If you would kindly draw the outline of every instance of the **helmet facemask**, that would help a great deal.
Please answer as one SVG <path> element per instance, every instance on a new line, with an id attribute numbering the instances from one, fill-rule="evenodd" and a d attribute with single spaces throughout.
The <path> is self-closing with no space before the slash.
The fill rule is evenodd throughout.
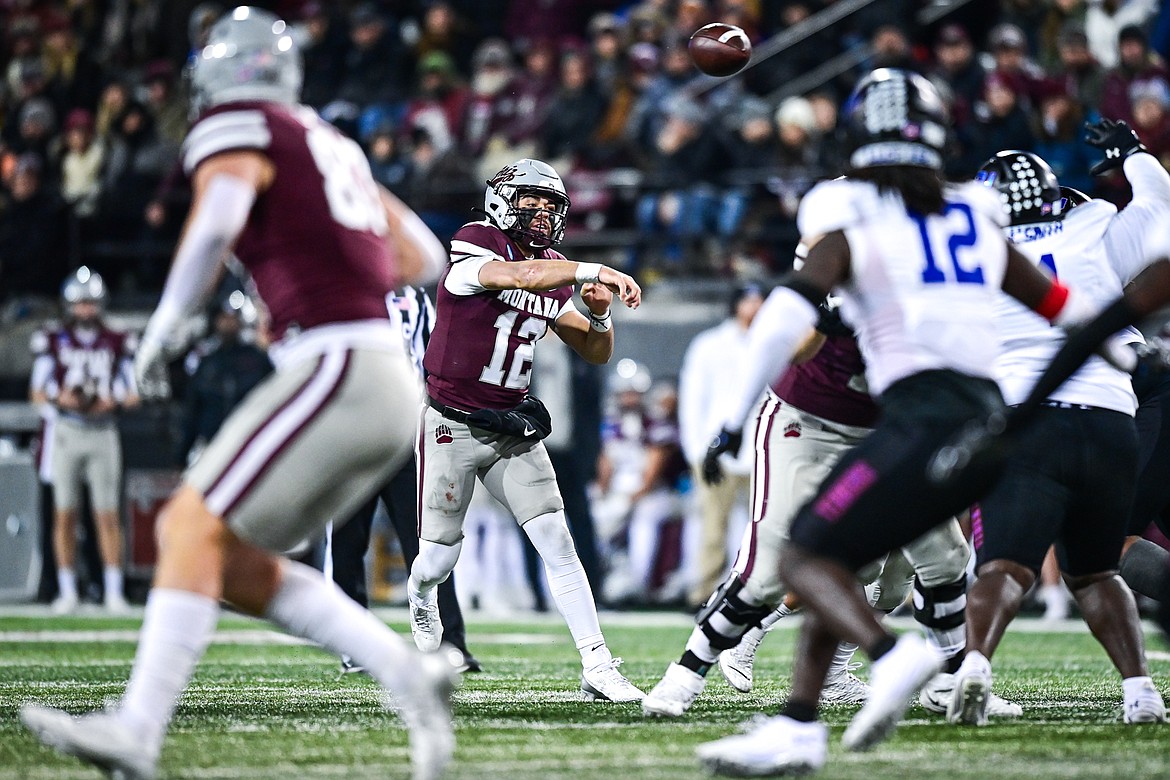
<path id="1" fill-rule="evenodd" d="M 535 249 L 545 249 L 559 242 L 563 238 L 567 213 L 569 205 L 567 199 L 554 191 L 537 188 L 517 188 L 510 200 L 512 205 L 511 211 L 515 216 L 514 225 L 506 231 L 520 242 Z M 526 196 L 530 196 L 547 199 L 553 202 L 551 208 L 525 208 L 520 206 L 520 201 Z M 533 223 L 539 217 L 543 218 L 536 228 Z M 539 225 L 547 221 L 547 229 L 542 229 Z"/>

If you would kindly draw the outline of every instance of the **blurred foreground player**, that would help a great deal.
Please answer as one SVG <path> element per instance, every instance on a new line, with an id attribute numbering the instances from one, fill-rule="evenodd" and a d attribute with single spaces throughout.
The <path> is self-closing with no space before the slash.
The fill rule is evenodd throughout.
<path id="1" fill-rule="evenodd" d="M 947 719 L 955 724 L 984 725 L 992 677 L 990 659 L 1038 575 L 1049 546 L 1055 542 L 1061 571 L 1090 629 L 1122 676 L 1125 723 L 1162 722 L 1166 716 L 1164 704 L 1149 675 L 1139 617 L 1132 593 L 1119 576 L 1118 565 L 1133 502 L 1138 471 L 1138 440 L 1133 418 L 1138 406 L 1129 375 L 1095 356 L 1044 401 L 1034 423 L 1021 433 L 1001 480 L 972 513 L 978 573 L 968 598 L 967 653 L 957 674 Z M 1010 220 L 1008 237 L 1019 250 L 1104 306 L 1141 272 L 1159 228 L 1170 218 L 1170 178 L 1153 155 L 1137 153 L 1124 156 L 1124 169 L 1135 197 L 1121 212 L 1105 201 L 1093 200 L 1067 212 L 1055 175 L 1043 159 L 1028 152 L 1012 150 L 999 153 L 980 169 L 979 179 L 999 193 Z M 1065 334 L 1005 295 L 994 312 L 1004 346 L 994 370 L 1008 404 L 1021 403 L 1060 346 Z M 1122 122 L 1114 132 L 1127 134 L 1135 152 L 1141 143 Z M 1106 136 L 1107 122 L 1090 127 L 1090 139 Z"/>
<path id="2" fill-rule="evenodd" d="M 21 719 L 44 743 L 128 778 L 152 778 L 174 708 L 215 630 L 220 600 L 361 663 L 386 688 L 409 730 L 414 777 L 435 778 L 450 759 L 455 743 L 448 705 L 452 674 L 441 655 L 423 659 L 397 635 L 313 570 L 278 555 L 321 531 L 330 516 L 346 516 L 408 458 L 418 391 L 400 334 L 389 319 L 384 299 L 400 274 L 408 280 L 441 268 L 443 249 L 415 215 L 375 185 L 361 149 L 296 101 L 302 77 L 299 55 L 282 21 L 264 11 L 241 6 L 216 23 L 194 65 L 193 87 L 204 111 L 184 142 L 183 165 L 192 179 L 195 200 L 158 308 L 146 328 L 136 365 L 139 375 L 160 371 L 166 338 L 211 293 L 223 261 L 234 248 L 271 313 L 276 341 L 271 353 L 277 371 L 250 394 L 210 442 L 159 519 L 159 558 L 129 685 L 116 708 L 79 717 L 34 704 L 22 708 Z"/>
<path id="3" fill-rule="evenodd" d="M 644 695 L 616 670 L 621 659 L 612 658 L 601 631 L 592 592 L 570 534 L 552 464 L 542 440 L 551 432 L 551 419 L 543 404 L 528 392 L 535 342 L 550 330 L 590 363 L 607 363 L 612 354 L 614 338 L 610 306 L 615 294 L 631 309 L 640 305 L 641 290 L 632 278 L 604 265 L 568 261 L 551 247 L 562 239 L 569 200 L 560 177 L 549 164 L 525 158 L 500 170 L 488 183 L 484 207 L 488 219 L 463 225 L 452 240 L 450 262 L 436 287 L 436 324 L 425 354 L 427 400 L 417 443 L 419 548 L 408 583 L 411 628 L 417 646 L 424 651 L 438 648 L 443 629 L 436 601 L 436 587 L 452 573 L 461 551 L 464 520 L 477 478 L 512 513 L 543 560 L 550 592 L 570 631 L 583 662 L 582 689 L 588 697 L 616 701 L 639 701 Z M 588 318 L 573 305 L 573 284 L 580 283 Z"/>
<path id="4" fill-rule="evenodd" d="M 806 263 L 771 294 L 752 328 L 749 369 L 736 405 L 729 410 L 724 433 L 740 429 L 762 389 L 783 370 L 816 326 L 818 305 L 835 286 L 840 294 L 843 319 L 855 328 L 866 366 L 866 380 L 883 413 L 873 433 L 840 458 L 813 498 L 797 513 L 780 560 L 780 576 L 806 607 L 790 697 L 780 716 L 767 719 L 748 733 L 699 746 L 699 760 L 718 773 L 758 775 L 816 771 L 826 761 L 828 731 L 817 719 L 819 695 L 839 639 L 858 644 L 872 658 L 870 698 L 843 735 L 847 750 L 866 750 L 890 734 L 918 689 L 942 668 L 942 655 L 917 635 L 894 636 L 882 627 L 856 584 L 855 571 L 948 520 L 988 487 L 990 479 L 939 489 L 923 483 L 923 469 L 937 446 L 964 424 L 1002 408 L 1002 398 L 989 372 L 997 352 L 997 337 L 988 315 L 1000 288 L 1060 324 L 1078 321 L 1088 314 L 1079 296 L 1045 276 L 1007 244 L 999 228 L 1005 217 L 996 197 L 976 183 L 954 189 L 943 187 L 941 172 L 949 119 L 934 86 L 914 73 L 879 68 L 861 80 L 848 103 L 846 115 L 853 143 L 846 179 L 819 184 L 803 200 L 798 218 L 802 235 L 825 235 L 811 248 Z M 823 224 L 824 214 L 837 214 L 836 225 Z"/>

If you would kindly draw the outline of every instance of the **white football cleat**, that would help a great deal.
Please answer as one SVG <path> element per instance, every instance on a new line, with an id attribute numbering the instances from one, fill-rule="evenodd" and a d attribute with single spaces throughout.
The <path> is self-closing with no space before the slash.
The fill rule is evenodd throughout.
<path id="1" fill-rule="evenodd" d="M 671 662 L 663 677 L 645 697 L 642 701 L 643 714 L 649 716 L 679 717 L 686 712 L 705 688 L 706 681 L 705 677 L 677 663 Z"/>
<path id="2" fill-rule="evenodd" d="M 1166 707 L 1160 694 L 1151 682 L 1146 682 L 1134 697 L 1124 703 L 1124 724 L 1162 723 L 1166 722 Z"/>
<path id="3" fill-rule="evenodd" d="M 821 693 L 819 702 L 821 706 L 865 704 L 870 695 L 870 686 L 864 681 L 859 678 L 850 670 L 846 670 L 845 673 L 830 681 L 826 681 Z"/>
<path id="4" fill-rule="evenodd" d="M 785 716 L 762 718 L 749 732 L 701 744 L 696 748 L 696 754 L 703 766 L 715 774 L 738 777 L 750 777 L 784 775 L 793 776 L 813 773 L 824 766 L 827 756 L 828 729 L 820 722 L 799 722 Z"/>
<path id="5" fill-rule="evenodd" d="M 937 675 L 924 686 L 919 695 L 919 703 L 928 712 L 945 715 L 949 707 L 954 688 L 954 675 L 946 672 Z M 992 691 L 987 704 L 987 718 L 1017 718 L 1022 716 L 1023 712 L 1021 705 L 1004 699 Z"/>
<path id="6" fill-rule="evenodd" d="M 741 692 L 747 693 L 752 690 L 754 681 L 753 677 L 754 663 L 758 648 L 767 631 L 756 626 L 745 633 L 736 647 L 724 651 L 719 655 L 718 664 L 724 678 L 732 687 Z"/>
<path id="7" fill-rule="evenodd" d="M 416 601 L 408 596 L 409 606 L 409 615 L 411 631 L 417 649 L 423 652 L 433 652 L 439 649 L 442 641 L 443 627 L 437 603 L 437 590 L 433 589 L 425 601 Z"/>
<path id="8" fill-rule="evenodd" d="M 392 704 L 408 728 L 410 748 L 412 780 L 435 780 L 440 777 L 452 759 L 455 748 L 455 737 L 451 706 L 451 696 L 459 680 L 454 664 L 454 658 L 462 659 L 462 653 L 448 645 L 443 652 L 420 655 L 415 686 L 391 696 Z"/>
<path id="9" fill-rule="evenodd" d="M 953 676 L 953 689 L 947 711 L 947 719 L 948 723 L 978 726 L 986 725 L 988 720 L 988 709 L 992 684 L 992 670 L 989 662 L 980 652 L 972 651 L 967 653 L 960 668 Z"/>
<path id="10" fill-rule="evenodd" d="M 34 704 L 27 704 L 20 708 L 20 720 L 44 744 L 64 754 L 73 756 L 102 769 L 107 773 L 123 780 L 151 780 L 155 779 L 158 754 L 148 749 L 139 735 L 122 723 L 115 712 L 100 711 L 77 717 L 63 711 Z"/>
<path id="11" fill-rule="evenodd" d="M 131 604 L 120 594 L 115 593 L 106 595 L 103 602 L 104 609 L 112 615 L 128 615 L 131 611 Z"/>
<path id="12" fill-rule="evenodd" d="M 645 698 L 645 694 L 620 673 L 618 669 L 622 662 L 622 658 L 609 658 L 594 666 L 582 670 L 581 690 L 588 701 L 606 700 L 619 703 L 641 701 Z"/>
<path id="13" fill-rule="evenodd" d="M 50 605 L 50 610 L 53 615 L 65 615 L 70 614 L 77 610 L 79 604 L 79 600 L 76 594 L 71 595 L 58 595 Z"/>
<path id="14" fill-rule="evenodd" d="M 903 634 L 891 650 L 870 665 L 870 695 L 865 705 L 851 721 L 843 736 L 843 745 L 850 751 L 864 751 L 884 740 L 892 733 L 914 697 L 925 683 L 939 671 L 944 661 L 942 655 L 922 638 L 914 634 Z"/>

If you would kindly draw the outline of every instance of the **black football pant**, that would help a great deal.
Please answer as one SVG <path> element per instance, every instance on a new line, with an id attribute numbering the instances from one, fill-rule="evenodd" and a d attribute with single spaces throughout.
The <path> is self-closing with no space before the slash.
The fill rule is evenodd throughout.
<path id="1" fill-rule="evenodd" d="M 367 582 L 365 556 L 369 546 L 371 530 L 378 500 L 382 500 L 399 541 L 408 572 L 419 552 L 419 542 L 417 532 L 417 496 L 415 463 L 413 458 L 343 524 L 334 523 L 332 544 L 333 579 L 344 592 L 361 605 L 368 606 Z M 438 606 L 443 626 L 443 640 L 466 652 L 465 624 L 456 596 L 453 575 L 438 587 Z"/>

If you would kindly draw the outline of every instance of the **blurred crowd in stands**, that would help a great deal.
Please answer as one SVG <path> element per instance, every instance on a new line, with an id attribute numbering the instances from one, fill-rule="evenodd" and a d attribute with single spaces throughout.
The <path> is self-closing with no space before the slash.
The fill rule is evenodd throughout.
<path id="1" fill-rule="evenodd" d="M 882 64 L 921 70 L 945 89 L 956 121 L 955 148 L 947 173 L 963 179 L 997 149 L 1030 148 L 1050 160 L 1062 182 L 1122 203 L 1128 195 L 1121 177 L 1092 182 L 1079 126 L 1096 115 L 1129 120 L 1153 152 L 1170 163 L 1170 75 L 1162 58 L 1170 38 L 1170 13 L 1155 0 L 1000 0 L 992 14 L 984 2 L 964 4 L 943 15 L 928 13 L 947 4 L 876 0 L 819 31 L 795 36 L 816 15 L 843 3 L 835 0 L 388 0 L 377 2 L 274 1 L 260 2 L 290 21 L 305 55 L 304 101 L 364 145 L 378 180 L 413 204 L 440 237 L 448 237 L 478 204 L 486 175 L 519 156 L 538 156 L 559 167 L 574 198 L 568 243 L 609 250 L 614 260 L 638 272 L 731 275 L 785 270 L 795 238 L 794 215 L 800 197 L 816 179 L 837 174 L 842 164 L 836 120 L 849 86 L 859 71 Z M 0 300 L 55 293 L 66 271 L 84 262 L 102 272 L 117 292 L 157 292 L 186 207 L 186 184 L 175 160 L 189 119 L 183 67 L 206 29 L 227 4 L 153 0 L 0 1 L 0 107 L 4 121 L 0 136 Z M 723 82 L 697 73 L 685 52 L 689 33 L 713 19 L 743 26 L 755 44 L 758 62 L 742 77 Z M 800 81 L 802 75 L 851 53 L 853 65 L 834 75 Z M 771 43 L 791 36 L 799 39 L 772 58 L 763 57 Z"/>

